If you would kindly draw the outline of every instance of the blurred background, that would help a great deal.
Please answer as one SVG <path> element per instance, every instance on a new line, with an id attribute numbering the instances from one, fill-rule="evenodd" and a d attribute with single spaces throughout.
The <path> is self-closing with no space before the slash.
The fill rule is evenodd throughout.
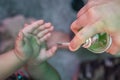
<path id="1" fill-rule="evenodd" d="M 87 0 L 43 0 L 0 0 L 0 52 L 1 54 L 13 48 L 15 39 L 19 30 L 23 28 L 24 23 L 28 23 L 32 20 L 44 19 L 47 22 L 51 22 L 54 26 L 56 31 L 61 32 L 63 32 L 68 35 L 72 38 L 74 35 L 70 30 L 70 26 L 72 22 L 76 19 L 76 15 L 79 10 L 87 3 Z M 62 79 L 63 80 L 120 80 L 120 78 L 117 78 L 115 77 L 116 75 L 113 76 L 112 77 L 113 74 L 107 75 L 108 74 L 108 70 L 106 74 L 105 71 L 110 65 L 110 70 L 112 70 L 114 65 L 115 65 L 116 70 L 112 72 L 112 73 L 116 71 L 119 71 L 119 58 L 115 58 L 110 55 L 106 53 L 99 54 L 95 54 L 91 52 L 86 49 L 82 48 L 81 47 L 78 51 L 74 52 L 70 52 L 69 50 L 65 49 L 58 49 L 55 56 L 54 56 L 50 59 L 48 61 L 59 73 Z M 110 78 L 105 78 L 105 76 L 111 76 Z M 108 67 L 104 67 L 107 65 Z M 97 63 L 99 64 L 94 64 Z"/>

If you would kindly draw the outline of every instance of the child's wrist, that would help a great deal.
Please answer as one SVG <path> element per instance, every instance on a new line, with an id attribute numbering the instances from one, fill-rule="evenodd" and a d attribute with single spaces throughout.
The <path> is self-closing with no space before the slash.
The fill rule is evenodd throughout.
<path id="1" fill-rule="evenodd" d="M 30 67 L 41 66 L 39 65 L 43 64 L 47 62 L 46 60 L 44 61 L 32 60 L 30 61 L 26 64 L 26 65 Z"/>
<path id="2" fill-rule="evenodd" d="M 13 52 L 17 58 L 21 63 L 25 63 L 29 60 L 28 59 L 23 57 L 18 54 L 20 53 L 15 50 L 13 50 Z"/>

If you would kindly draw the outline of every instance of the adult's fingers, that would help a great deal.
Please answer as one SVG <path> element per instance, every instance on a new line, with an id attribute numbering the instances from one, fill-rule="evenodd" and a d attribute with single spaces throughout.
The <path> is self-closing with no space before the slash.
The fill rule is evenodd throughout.
<path id="1" fill-rule="evenodd" d="M 88 4 L 88 2 L 84 7 L 80 9 L 80 10 L 77 14 L 77 18 L 78 18 L 86 12 L 88 12 L 86 11 L 90 8 Z"/>
<path id="2" fill-rule="evenodd" d="M 75 34 L 84 27 L 88 25 L 90 25 L 96 22 L 100 19 L 100 17 L 96 11 L 96 9 L 94 8 L 90 8 L 90 9 L 78 18 L 77 19 L 77 20 L 72 23 L 71 28 L 71 29 Z"/>
<path id="3" fill-rule="evenodd" d="M 97 33 L 103 32 L 102 31 L 103 24 L 102 24 L 100 20 L 99 22 L 97 22 L 91 25 L 89 25 L 85 27 L 77 33 L 73 39 L 70 43 L 69 48 L 71 51 L 75 51 L 80 48 L 80 47 L 87 39 L 91 37 Z"/>
<path id="4" fill-rule="evenodd" d="M 100 5 L 106 4 L 107 3 L 111 1 L 107 0 L 103 0 L 105 1 L 101 0 L 98 1 L 94 0 L 88 0 L 87 4 L 81 9 L 80 10 L 77 14 L 77 18 L 78 18 L 85 13 L 91 8 L 96 7 Z"/>
<path id="5" fill-rule="evenodd" d="M 113 43 L 112 43 L 111 47 L 105 52 L 107 52 L 114 55 L 114 54 L 118 54 L 116 53 L 120 51 L 118 46 Z"/>
<path id="6" fill-rule="evenodd" d="M 111 47 L 107 50 L 108 53 L 113 54 L 113 55 L 118 53 L 120 50 L 120 40 L 119 42 L 120 38 L 119 34 L 113 34 L 115 35 L 111 34 L 112 36 L 112 43 Z"/>
<path id="7" fill-rule="evenodd" d="M 88 22 L 89 22 L 86 14 L 83 15 L 73 22 L 71 26 L 71 29 L 75 34 L 85 26 L 86 26 Z"/>

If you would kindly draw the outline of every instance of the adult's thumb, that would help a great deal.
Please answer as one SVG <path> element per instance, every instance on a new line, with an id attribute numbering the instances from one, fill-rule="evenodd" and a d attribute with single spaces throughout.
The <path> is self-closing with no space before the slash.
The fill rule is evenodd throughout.
<path id="1" fill-rule="evenodd" d="M 86 26 L 81 30 L 77 33 L 70 43 L 69 48 L 71 51 L 75 51 L 79 49 L 82 44 L 85 43 L 86 40 L 94 35 L 103 31 L 101 27 L 101 25 L 93 24 L 92 25 Z"/>

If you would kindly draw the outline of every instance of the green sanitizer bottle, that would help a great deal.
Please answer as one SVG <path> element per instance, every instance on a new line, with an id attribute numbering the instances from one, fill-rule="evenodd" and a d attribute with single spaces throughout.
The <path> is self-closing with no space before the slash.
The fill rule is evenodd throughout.
<path id="1" fill-rule="evenodd" d="M 106 33 L 100 33 L 96 34 L 92 37 L 87 40 L 86 41 L 83 45 L 83 47 L 88 49 L 89 50 L 94 53 L 102 53 L 108 50 L 112 43 L 112 39 L 111 36 Z"/>

